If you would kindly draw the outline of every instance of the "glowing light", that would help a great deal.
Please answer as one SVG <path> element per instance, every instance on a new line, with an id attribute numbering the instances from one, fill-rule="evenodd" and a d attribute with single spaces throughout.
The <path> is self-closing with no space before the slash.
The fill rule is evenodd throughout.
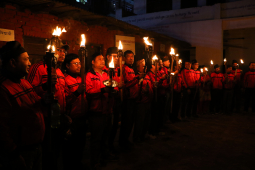
<path id="1" fill-rule="evenodd" d="M 152 59 L 153 61 L 158 60 L 158 58 L 155 54 Z"/>
<path id="2" fill-rule="evenodd" d="M 244 62 L 241 58 L 240 60 L 241 64 L 244 64 Z"/>
<path id="3" fill-rule="evenodd" d="M 149 37 L 143 37 L 144 41 L 146 45 L 152 46 L 152 45 L 148 40 Z"/>
<path id="4" fill-rule="evenodd" d="M 206 66 L 205 71 L 208 71 L 207 67 Z"/>
<path id="5" fill-rule="evenodd" d="M 224 62 L 227 62 L 226 58 L 224 58 Z"/>
<path id="6" fill-rule="evenodd" d="M 52 35 L 59 36 L 60 36 L 62 32 L 61 30 L 62 29 L 57 26 L 56 29 L 55 28 Z"/>
<path id="7" fill-rule="evenodd" d="M 123 50 L 123 46 L 122 45 L 121 40 L 119 40 L 119 44 L 118 48 L 119 50 Z"/>
<path id="8" fill-rule="evenodd" d="M 200 69 L 201 73 L 203 73 L 203 68 Z"/>
<path id="9" fill-rule="evenodd" d="M 213 65 L 213 60 L 211 60 L 211 65 Z"/>
<path id="10" fill-rule="evenodd" d="M 179 59 L 179 64 L 183 63 L 182 62 L 182 59 Z"/>
<path id="11" fill-rule="evenodd" d="M 56 53 L 55 52 L 55 46 L 53 44 L 52 48 L 52 52 Z"/>
<path id="12" fill-rule="evenodd" d="M 67 32 L 65 28 L 65 26 L 62 30 L 62 32 Z"/>
<path id="13" fill-rule="evenodd" d="M 47 47 L 48 51 L 51 47 L 51 45 L 48 45 Z"/>
<path id="14" fill-rule="evenodd" d="M 109 64 L 109 68 L 114 68 L 113 56 L 112 59 L 110 63 Z"/>
<path id="15" fill-rule="evenodd" d="M 175 73 L 171 73 L 171 75 L 175 75 Z"/>
<path id="16" fill-rule="evenodd" d="M 176 54 L 176 57 L 180 56 L 178 55 L 180 54 Z"/>
<path id="17" fill-rule="evenodd" d="M 171 48 L 170 53 L 170 55 L 175 55 L 175 51 L 174 48 Z"/>
<path id="18" fill-rule="evenodd" d="M 82 39 L 80 43 L 80 47 L 85 47 L 86 40 L 85 35 L 85 34 L 81 34 L 81 37 Z"/>

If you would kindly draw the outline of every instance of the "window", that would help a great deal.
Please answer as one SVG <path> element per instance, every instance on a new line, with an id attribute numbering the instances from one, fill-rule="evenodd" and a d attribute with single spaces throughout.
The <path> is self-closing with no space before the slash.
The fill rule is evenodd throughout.
<path id="1" fill-rule="evenodd" d="M 183 9 L 184 8 L 188 8 L 197 7 L 197 0 L 181 0 L 181 8 Z"/>
<path id="2" fill-rule="evenodd" d="M 164 11 L 172 10 L 172 0 L 147 0 L 147 13 L 151 13 L 155 12 Z"/>

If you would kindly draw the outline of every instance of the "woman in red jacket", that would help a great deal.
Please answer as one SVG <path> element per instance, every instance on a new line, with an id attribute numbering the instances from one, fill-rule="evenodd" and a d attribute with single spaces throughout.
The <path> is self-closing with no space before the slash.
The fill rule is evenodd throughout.
<path id="1" fill-rule="evenodd" d="M 80 77 L 81 63 L 78 55 L 74 54 L 68 54 L 65 59 L 63 65 L 63 69 L 66 70 L 65 77 L 65 86 L 66 106 L 67 115 L 72 118 L 71 130 L 72 136 L 64 143 L 63 152 L 63 159 L 64 169 L 81 169 L 82 165 L 81 162 L 83 153 L 83 149 L 86 141 L 86 125 L 85 110 L 82 110 L 82 106 L 86 106 L 83 108 L 87 109 L 87 103 L 86 98 L 84 94 L 84 98 L 82 101 L 82 95 L 80 94 L 85 93 L 85 85 L 81 84 L 82 78 Z"/>

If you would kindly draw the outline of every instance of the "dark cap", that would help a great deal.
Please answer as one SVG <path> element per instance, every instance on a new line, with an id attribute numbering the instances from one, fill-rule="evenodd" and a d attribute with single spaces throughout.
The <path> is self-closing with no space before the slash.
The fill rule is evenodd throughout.
<path id="1" fill-rule="evenodd" d="M 169 57 L 167 55 L 161 58 L 163 62 L 169 60 Z"/>
<path id="2" fill-rule="evenodd" d="M 12 58 L 16 58 L 20 56 L 23 53 L 27 51 L 21 46 L 21 44 L 17 41 L 9 41 L 11 42 L 7 42 L 6 45 L 3 46 L 0 50 L 0 57 L 3 63 L 8 61 Z"/>
<path id="3" fill-rule="evenodd" d="M 116 47 L 109 47 L 107 50 L 107 51 L 106 55 L 117 54 L 118 52 L 118 48 Z"/>
<path id="4" fill-rule="evenodd" d="M 100 52 L 94 52 L 96 53 L 92 54 L 91 59 L 94 60 L 95 60 L 96 57 L 103 54 L 99 53 Z"/>
<path id="5" fill-rule="evenodd" d="M 68 46 L 70 45 L 65 44 L 61 46 L 60 49 L 65 49 L 63 50 L 68 51 L 70 47 Z"/>
<path id="6" fill-rule="evenodd" d="M 214 69 L 221 67 L 217 64 L 215 66 L 214 64 Z"/>
<path id="7" fill-rule="evenodd" d="M 192 65 L 196 63 L 198 63 L 196 59 L 194 59 L 191 61 Z"/>
<path id="8" fill-rule="evenodd" d="M 233 60 L 232 63 L 232 64 L 237 63 L 238 63 L 237 60 Z"/>

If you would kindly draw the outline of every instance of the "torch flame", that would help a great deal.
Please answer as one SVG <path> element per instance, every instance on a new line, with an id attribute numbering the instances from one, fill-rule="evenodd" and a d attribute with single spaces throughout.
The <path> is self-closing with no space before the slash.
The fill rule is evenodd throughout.
<path id="1" fill-rule="evenodd" d="M 176 74 L 172 72 L 171 75 L 175 75 Z"/>
<path id="2" fill-rule="evenodd" d="M 85 35 L 85 34 L 81 34 L 81 38 L 82 38 L 80 45 L 80 47 L 85 47 L 86 40 Z"/>
<path id="3" fill-rule="evenodd" d="M 48 51 L 51 47 L 51 45 L 48 45 L 47 47 Z"/>
<path id="4" fill-rule="evenodd" d="M 211 59 L 211 65 L 213 65 L 213 61 Z"/>
<path id="5" fill-rule="evenodd" d="M 170 55 L 175 55 L 175 51 L 174 48 L 171 48 Z"/>
<path id="6" fill-rule="evenodd" d="M 53 44 L 52 48 L 52 52 L 55 52 L 55 46 Z"/>
<path id="7" fill-rule="evenodd" d="M 151 59 L 155 61 L 156 60 L 158 60 L 158 58 L 155 54 L 154 57 Z"/>
<path id="8" fill-rule="evenodd" d="M 112 59 L 110 63 L 109 64 L 109 68 L 114 68 L 113 56 Z"/>
<path id="9" fill-rule="evenodd" d="M 208 71 L 207 67 L 206 66 L 205 71 Z"/>
<path id="10" fill-rule="evenodd" d="M 183 63 L 182 62 L 182 59 L 179 59 L 179 64 Z"/>
<path id="11" fill-rule="evenodd" d="M 123 50 L 123 46 L 122 45 L 121 40 L 119 40 L 119 44 L 118 48 L 119 50 Z"/>
<path id="12" fill-rule="evenodd" d="M 224 62 L 227 62 L 226 58 L 224 58 Z"/>
<path id="13" fill-rule="evenodd" d="M 180 56 L 178 55 L 180 54 L 176 54 L 176 57 Z"/>
<path id="14" fill-rule="evenodd" d="M 149 37 L 143 37 L 144 41 L 146 45 L 152 46 L 152 45 L 148 40 Z"/>
<path id="15" fill-rule="evenodd" d="M 62 32 L 67 32 L 65 28 L 65 26 L 62 30 Z"/>
<path id="16" fill-rule="evenodd" d="M 52 35 L 59 36 L 60 36 L 62 32 L 60 27 L 59 29 L 58 25 L 55 30 L 54 28 L 54 31 Z"/>
<path id="17" fill-rule="evenodd" d="M 203 73 L 203 68 L 200 69 L 201 73 Z"/>
<path id="18" fill-rule="evenodd" d="M 241 58 L 240 60 L 241 64 L 244 64 L 244 62 Z"/>

